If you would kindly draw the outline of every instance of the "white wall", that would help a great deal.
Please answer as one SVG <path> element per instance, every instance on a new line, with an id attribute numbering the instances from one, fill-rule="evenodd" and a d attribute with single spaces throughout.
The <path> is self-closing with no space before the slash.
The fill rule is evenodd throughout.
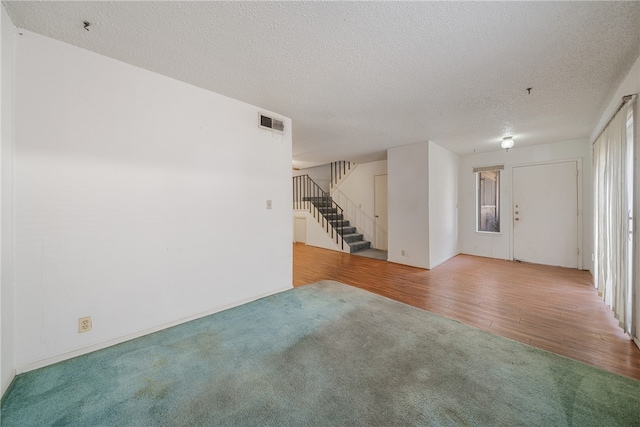
<path id="1" fill-rule="evenodd" d="M 0 320 L 1 328 L 0 351 L 1 395 L 5 392 L 15 374 L 14 298 L 12 233 L 13 217 L 13 80 L 14 54 L 14 28 L 3 4 L 0 8 L 1 12 L 1 22 L 0 26 L 1 38 L 0 50 L 1 62 L 0 76 L 1 92 L 1 113 L 0 132 L 1 136 L 0 155 L 1 172 L 0 181 L 0 273 L 0 307 L 1 313 Z"/>
<path id="2" fill-rule="evenodd" d="M 620 102 L 623 96 L 636 94 L 640 95 L 640 57 L 638 57 L 634 65 L 623 81 L 615 91 L 604 107 L 597 123 L 594 127 L 590 140 L 594 141 Z M 640 126 L 636 126 L 635 129 L 636 134 L 635 135 L 637 141 L 640 134 Z"/>
<path id="3" fill-rule="evenodd" d="M 307 175 L 324 191 L 328 193 L 330 192 L 331 174 L 331 164 L 326 164 L 319 166 L 297 170 L 293 170 L 292 176 L 298 176 Z"/>
<path id="4" fill-rule="evenodd" d="M 592 198 L 591 145 L 587 139 L 540 145 L 513 148 L 508 151 L 502 150 L 467 155 L 460 158 L 458 183 L 459 199 L 459 221 L 458 225 L 459 239 L 459 249 L 461 253 L 504 259 L 512 259 L 512 168 L 518 165 L 551 162 L 561 160 L 582 158 L 582 176 L 582 202 L 583 236 L 582 243 L 583 269 L 591 269 L 592 239 L 592 221 L 591 202 Z M 501 176 L 501 233 L 497 234 L 479 233 L 475 232 L 476 220 L 475 216 L 476 186 L 474 167 L 499 165 L 503 164 L 505 168 Z"/>
<path id="5" fill-rule="evenodd" d="M 306 227 L 305 244 L 311 246 L 342 252 L 349 253 L 350 249 L 349 245 L 340 241 L 337 243 L 335 240 L 335 233 L 333 239 L 330 233 L 319 223 L 314 215 L 307 210 L 294 210 L 293 214 L 294 218 L 304 218 L 306 222 Z"/>
<path id="6" fill-rule="evenodd" d="M 458 178 L 458 156 L 434 143 L 429 142 L 429 256 L 429 269 L 433 268 L 458 254 L 458 217 L 457 208 L 458 198 L 457 194 Z"/>
<path id="7" fill-rule="evenodd" d="M 26 31 L 16 39 L 15 124 L 15 243 L 16 317 L 16 363 L 20 372 L 291 287 L 292 256 L 291 121 L 286 119 L 286 135 L 257 127 L 258 108 Z M 93 331 L 78 335 L 77 320 L 83 316 L 93 316 Z M 272 210 L 266 210 L 266 199 L 274 201 Z"/>
<path id="8" fill-rule="evenodd" d="M 389 149 L 387 157 L 388 181 L 388 261 L 423 268 L 429 268 L 429 191 L 428 187 L 429 171 L 429 146 L 427 142 L 423 142 Z"/>
<path id="9" fill-rule="evenodd" d="M 591 136 L 593 142 L 611 115 L 620 102 L 622 97 L 626 95 L 640 94 L 640 58 L 639 56 L 634 65 L 628 74 L 612 96 L 607 105 L 603 110 L 597 125 L 595 126 Z M 639 229 L 640 207 L 640 156 L 636 154 L 635 159 L 636 178 L 635 183 L 635 215 L 636 221 L 634 227 L 635 231 Z M 636 286 L 635 293 L 636 330 L 635 341 L 640 348 L 640 281 L 637 277 L 633 284 Z M 634 141 L 636 152 L 640 154 L 640 101 L 636 100 L 635 109 L 634 126 L 635 128 Z M 636 267 L 636 271 L 640 274 L 640 244 L 638 244 L 638 235 L 636 232 L 636 244 L 634 248 L 634 260 Z"/>
<path id="10" fill-rule="evenodd" d="M 365 240 L 370 240 L 373 246 L 374 242 L 375 230 L 375 197 L 374 177 L 377 175 L 383 175 L 387 174 L 387 160 L 383 160 L 373 162 L 357 164 L 347 177 L 333 190 L 332 196 L 338 205 L 344 209 L 346 218 L 365 236 Z"/>

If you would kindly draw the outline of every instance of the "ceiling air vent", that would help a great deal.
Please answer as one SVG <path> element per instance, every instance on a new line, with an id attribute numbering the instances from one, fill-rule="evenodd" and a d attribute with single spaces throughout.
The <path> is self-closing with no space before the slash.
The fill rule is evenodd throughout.
<path id="1" fill-rule="evenodd" d="M 260 127 L 267 128 L 276 131 L 280 132 L 284 132 L 284 122 L 280 120 L 276 119 L 260 114 L 259 119 L 260 117 Z"/>

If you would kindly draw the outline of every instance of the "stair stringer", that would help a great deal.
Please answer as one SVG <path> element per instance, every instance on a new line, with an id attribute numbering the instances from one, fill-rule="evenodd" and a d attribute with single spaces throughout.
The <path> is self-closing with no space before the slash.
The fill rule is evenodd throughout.
<path id="1" fill-rule="evenodd" d="M 359 232 L 363 234 L 365 240 L 372 242 L 372 248 L 374 240 L 375 220 L 366 215 L 366 213 L 360 208 L 338 188 L 335 189 L 333 197 L 338 204 L 344 208 L 343 212 L 344 218 L 357 228 Z"/>
<path id="2" fill-rule="evenodd" d="M 336 251 L 346 253 L 350 253 L 350 247 L 346 242 L 344 245 L 344 249 L 341 248 L 341 239 L 337 242 L 331 236 L 317 219 L 321 215 L 315 206 L 311 206 L 312 212 L 309 212 L 308 208 L 304 210 L 293 210 L 293 216 L 298 218 L 302 217 L 306 218 L 306 244 L 312 246 Z"/>
<path id="3" fill-rule="evenodd" d="M 332 233 L 337 232 L 335 239 L 339 243 L 341 248 L 344 248 L 343 242 L 348 244 L 349 248 L 349 253 L 354 253 L 364 249 L 371 249 L 371 242 L 363 239 L 363 234 L 357 232 L 357 228 L 350 224 L 350 221 L 344 219 L 344 210 L 334 202 L 330 196 L 323 196 L 309 200 L 317 210 L 329 224 L 335 224 L 335 228 L 327 226 L 325 230 Z M 337 236 L 341 236 L 342 241 L 338 240 Z M 345 228 L 351 230 L 345 232 Z"/>

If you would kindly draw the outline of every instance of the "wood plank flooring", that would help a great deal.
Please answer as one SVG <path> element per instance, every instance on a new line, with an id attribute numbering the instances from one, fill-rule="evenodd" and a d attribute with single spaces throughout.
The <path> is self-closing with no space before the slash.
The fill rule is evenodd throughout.
<path id="1" fill-rule="evenodd" d="M 322 280 L 335 280 L 472 325 L 481 329 L 543 349 L 613 372 L 640 380 L 640 350 L 619 327 L 611 312 L 607 310 L 592 285 L 592 278 L 589 272 L 563 268 L 520 263 L 465 255 L 459 255 L 432 270 L 425 270 L 295 243 L 294 251 L 293 285 L 300 286 Z"/>

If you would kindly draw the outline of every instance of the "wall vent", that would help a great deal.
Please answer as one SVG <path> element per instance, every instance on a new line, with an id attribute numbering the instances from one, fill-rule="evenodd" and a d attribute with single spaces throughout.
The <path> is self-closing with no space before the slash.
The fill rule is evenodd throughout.
<path id="1" fill-rule="evenodd" d="M 259 126 L 265 128 L 275 131 L 279 132 L 284 133 L 284 121 L 276 119 L 260 114 L 259 117 Z"/>

